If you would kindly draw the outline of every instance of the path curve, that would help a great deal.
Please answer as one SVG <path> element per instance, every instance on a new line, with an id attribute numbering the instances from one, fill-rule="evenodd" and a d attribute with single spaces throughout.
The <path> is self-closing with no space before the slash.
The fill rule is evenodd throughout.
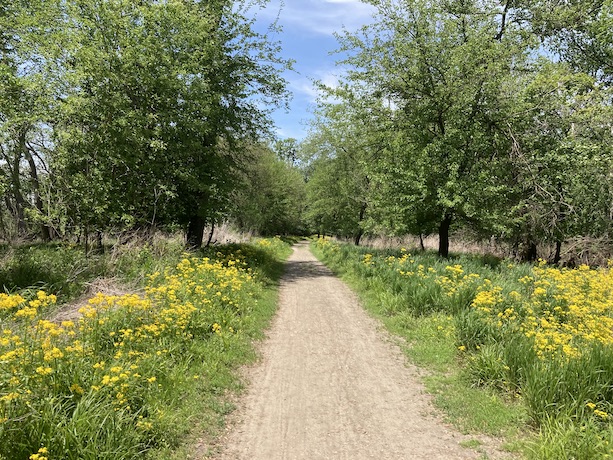
<path id="1" fill-rule="evenodd" d="M 365 313 L 353 292 L 311 254 L 305 242 L 295 246 L 281 283 L 279 311 L 269 332 L 269 338 L 263 346 L 263 360 L 251 372 L 249 390 L 241 402 L 236 419 L 223 442 L 224 449 L 219 458 L 223 460 L 385 460 L 424 459 L 430 460 L 477 459 L 479 454 L 458 444 L 464 438 L 438 420 L 413 370 L 406 366 L 402 353 L 382 332 L 377 322 Z"/>

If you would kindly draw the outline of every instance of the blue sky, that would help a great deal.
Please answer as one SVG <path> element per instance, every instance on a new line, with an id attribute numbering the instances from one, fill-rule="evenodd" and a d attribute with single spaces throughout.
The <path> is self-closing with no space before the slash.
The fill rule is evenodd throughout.
<path id="1" fill-rule="evenodd" d="M 353 32 L 364 24 L 370 22 L 374 8 L 357 0 L 284 0 L 270 0 L 266 8 L 257 12 L 257 28 L 265 27 L 279 17 L 279 23 L 284 31 L 273 37 L 280 41 L 282 48 L 282 57 L 294 59 L 295 72 L 287 72 L 283 75 L 289 84 L 288 89 L 293 95 L 288 113 L 281 109 L 272 114 L 277 127 L 277 135 L 281 138 L 293 137 L 300 140 L 304 138 L 308 130 L 307 121 L 311 117 L 317 93 L 312 84 L 313 79 L 321 81 L 329 85 L 334 85 L 341 70 L 335 66 L 335 61 L 339 60 L 340 55 L 329 54 L 339 47 L 333 32 L 342 32 L 343 28 Z"/>

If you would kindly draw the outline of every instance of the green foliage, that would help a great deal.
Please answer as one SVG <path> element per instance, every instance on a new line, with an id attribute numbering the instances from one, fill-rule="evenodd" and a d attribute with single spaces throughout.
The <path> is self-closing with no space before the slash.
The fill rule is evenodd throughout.
<path id="1" fill-rule="evenodd" d="M 368 208 L 360 227 L 378 235 L 439 234 L 439 253 L 447 257 L 449 232 L 466 227 L 479 236 L 509 241 L 519 257 L 533 258 L 537 243 L 558 244 L 557 263 L 561 243 L 577 236 L 606 237 L 611 233 L 610 209 L 611 197 L 611 97 L 608 32 L 611 21 L 611 2 L 498 2 L 454 1 L 438 3 L 418 0 L 389 0 L 372 2 L 377 11 L 374 21 L 356 33 L 340 35 L 341 51 L 348 53 L 340 63 L 350 68 L 337 89 L 328 89 L 327 98 L 320 101 L 319 118 L 307 144 L 309 150 L 328 160 L 313 162 L 310 216 L 314 224 L 328 226 L 335 235 L 346 236 L 345 227 L 355 228 L 355 213 L 345 211 L 356 197 Z M 369 152 L 347 168 L 342 169 L 342 158 L 358 150 Z M 347 176 L 367 178 L 367 187 L 342 187 Z M 560 52 L 563 59 L 552 63 L 553 52 Z"/>
<path id="2" fill-rule="evenodd" d="M 139 286 L 143 285 L 148 274 L 159 271 L 163 271 L 165 267 L 176 265 L 184 253 L 184 246 L 182 238 L 170 237 L 155 237 L 150 241 L 138 241 L 134 243 L 125 245 L 117 244 L 111 248 L 108 254 L 109 262 L 111 273 L 121 279 Z"/>
<path id="3" fill-rule="evenodd" d="M 366 168 L 367 164 L 376 160 L 380 146 L 372 121 L 364 117 L 364 107 L 359 106 L 360 101 L 351 98 L 346 88 L 333 90 L 328 88 L 328 96 L 345 98 L 343 104 L 331 103 L 322 104 L 313 125 L 315 129 L 302 144 L 302 152 L 309 162 L 307 189 L 308 205 L 306 216 L 313 230 L 320 234 L 328 233 L 352 239 L 358 245 L 365 228 L 365 222 L 370 212 L 369 194 L 370 186 L 370 178 Z"/>
<path id="4" fill-rule="evenodd" d="M 395 332 L 407 340 L 407 354 L 418 364 L 439 373 L 427 379 L 428 387 L 436 394 L 437 404 L 449 411 L 451 417 L 462 426 L 492 433 L 493 428 L 511 433 L 510 426 L 521 420 L 520 431 L 529 430 L 528 421 L 541 430 L 535 441 L 524 441 L 529 458 L 570 458 L 601 459 L 610 455 L 611 429 L 613 406 L 610 378 L 613 372 L 613 340 L 611 336 L 611 269 L 591 270 L 585 266 L 572 270 L 553 267 L 509 264 L 504 261 L 489 266 L 477 257 L 460 256 L 445 264 L 431 254 L 410 254 L 405 251 L 361 249 L 320 240 L 314 246 L 317 253 L 335 270 L 343 274 L 366 300 L 366 305 Z M 476 398 L 485 398 L 477 404 L 470 404 L 468 394 Z M 513 401 L 508 412 L 504 409 L 506 400 Z"/>
<path id="5" fill-rule="evenodd" d="M 194 433 L 212 435 L 219 427 L 220 420 L 228 410 L 225 392 L 239 388 L 236 367 L 255 358 L 252 340 L 262 336 L 262 331 L 274 313 L 276 302 L 275 288 L 290 247 L 279 239 L 255 241 L 251 244 L 219 249 L 205 257 L 185 257 L 177 264 L 149 275 L 145 296 L 97 294 L 82 308 L 80 320 L 57 324 L 45 320 L 46 305 L 55 299 L 41 292 L 31 301 L 16 296 L 0 298 L 2 312 L 15 301 L 19 303 L 12 322 L 3 327 L 0 339 L 0 356 L 7 365 L 0 370 L 0 455 L 4 458 L 28 458 L 38 453 L 42 457 L 69 459 L 129 459 L 147 456 L 166 458 Z"/>
<path id="6" fill-rule="evenodd" d="M 528 371 L 524 387 L 524 396 L 530 409 L 532 418 L 540 424 L 546 422 L 548 418 L 555 417 L 578 419 L 579 424 L 591 420 L 605 424 L 613 409 L 613 390 L 610 384 L 610 376 L 613 371 L 613 351 L 608 347 L 598 346 L 585 350 L 584 355 L 579 358 L 563 362 L 553 360 L 549 362 L 536 361 L 532 363 L 533 368 Z M 595 411 L 605 412 L 600 418 Z"/>
<path id="7" fill-rule="evenodd" d="M 232 208 L 231 195 L 241 183 L 239 169 L 248 161 L 240 147 L 244 140 L 257 141 L 270 131 L 269 111 L 285 101 L 285 83 L 279 74 L 291 64 L 278 56 L 278 46 L 252 28 L 254 20 L 246 16 L 252 1 L 194 2 L 122 1 L 14 2 L 0 10 L 0 87 L 2 94 L 0 101 L 0 162 L 7 191 L 6 212 L 17 228 L 3 228 L 8 236 L 37 231 L 45 240 L 83 230 L 86 237 L 95 232 L 157 226 L 186 227 L 190 246 L 200 246 L 204 225 L 223 220 Z M 24 177 L 26 163 L 30 174 Z"/>
<path id="8" fill-rule="evenodd" d="M 613 49 L 612 45 L 613 3 L 609 0 L 570 1 L 563 4 L 553 1 L 545 0 L 527 4 L 526 7 L 532 11 L 532 22 L 535 32 L 542 37 L 549 48 L 560 54 L 563 59 L 577 69 L 599 77 L 608 84 L 613 83 Z"/>
<path id="9" fill-rule="evenodd" d="M 567 421 L 563 421 L 556 418 L 549 418 L 542 426 L 538 437 L 527 445 L 527 452 L 526 456 L 528 460 L 553 460 L 562 458 L 569 459 L 597 459 L 608 460 L 612 458 L 611 447 L 613 440 L 613 433 L 610 428 L 603 433 L 602 427 L 598 422 L 590 421 L 580 425 Z"/>
<path id="10" fill-rule="evenodd" d="M 517 181 L 516 191 L 517 201 L 510 216 L 513 223 L 509 228 L 510 238 L 555 242 L 582 235 L 594 236 L 607 234 L 611 231 L 608 207 L 612 199 L 610 181 L 605 177 L 612 168 L 611 159 L 610 126 L 602 117 L 608 118 L 611 108 L 607 101 L 611 93 L 597 83 L 595 79 L 585 74 L 571 71 L 566 64 L 544 64 L 524 89 L 517 102 L 512 128 L 516 141 L 512 169 Z"/>
<path id="11" fill-rule="evenodd" d="M 255 146 L 252 150 L 252 160 L 246 165 L 243 179 L 240 186 L 233 196 L 234 208 L 231 212 L 231 216 L 241 230 L 254 232 L 261 235 L 304 234 L 305 230 L 303 219 L 305 203 L 305 184 L 301 172 L 286 158 L 281 158 L 269 149 L 263 146 Z M 286 151 L 282 156 L 292 157 L 291 149 Z"/>
<path id="12" fill-rule="evenodd" d="M 57 243 L 23 245 L 11 247 L 7 246 L 2 249 L 0 272 L 0 286 L 4 291 L 13 292 L 29 291 L 34 292 L 41 289 L 57 296 L 60 303 L 71 301 L 85 292 L 88 283 L 100 278 L 115 278 L 121 283 L 142 287 L 147 274 L 159 271 L 178 262 L 184 250 L 183 239 L 157 235 L 147 242 L 140 240 L 134 242 L 106 247 L 101 251 L 86 253 L 83 247 L 78 245 Z"/>
<path id="13" fill-rule="evenodd" d="M 198 219 L 212 223 L 228 208 L 230 192 L 237 186 L 237 166 L 244 162 L 236 148 L 236 140 L 257 137 L 265 127 L 262 122 L 264 114 L 252 96 L 261 95 L 267 102 L 281 96 L 283 85 L 276 71 L 283 66 L 266 39 L 251 30 L 249 21 L 229 2 L 180 2 L 94 3 L 68 8 L 75 25 L 66 24 L 71 46 L 67 53 L 75 63 L 75 71 L 68 75 L 73 89 L 66 101 L 60 136 L 62 153 L 57 162 L 74 201 L 83 204 L 74 210 L 76 220 L 96 226 L 153 224 L 158 221 L 188 223 Z M 257 52 L 272 64 L 262 64 L 253 57 Z"/>
<path id="14" fill-rule="evenodd" d="M 448 2 L 438 5 L 431 2 L 390 0 L 376 3 L 378 10 L 375 23 L 363 29 L 362 33 L 343 37 L 343 47 L 354 54 L 344 62 L 356 68 L 347 76 L 348 84 L 358 88 L 354 93 L 373 102 L 371 117 L 392 119 L 386 143 L 377 161 L 369 164 L 375 196 L 374 201 L 381 204 L 375 213 L 379 225 L 386 225 L 393 232 L 429 233 L 440 227 L 441 255 L 447 255 L 446 232 L 450 221 L 457 219 L 476 226 L 494 228 L 496 223 L 496 210 L 501 208 L 510 180 L 502 174 L 507 168 L 510 141 L 499 122 L 504 120 L 511 104 L 513 75 L 526 64 L 529 47 L 515 27 L 509 26 L 497 40 L 500 27 L 497 11 L 489 5 L 476 2 Z M 389 101 L 387 110 L 380 106 Z"/>

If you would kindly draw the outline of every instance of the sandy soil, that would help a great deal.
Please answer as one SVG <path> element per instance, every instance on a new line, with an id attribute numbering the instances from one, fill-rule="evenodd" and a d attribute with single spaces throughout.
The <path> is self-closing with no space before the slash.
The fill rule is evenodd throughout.
<path id="1" fill-rule="evenodd" d="M 226 436 L 222 441 L 223 451 L 217 458 L 221 460 L 309 460 L 332 459 L 336 460 L 389 459 L 476 459 L 481 455 L 458 444 L 466 438 L 441 422 L 418 381 L 416 370 L 406 365 L 402 354 L 374 320 L 364 312 L 353 293 L 311 254 L 306 244 L 298 244 L 290 257 L 280 290 L 280 308 L 262 351 L 263 359 L 249 374 L 249 390 L 239 403 L 239 408 Z"/>

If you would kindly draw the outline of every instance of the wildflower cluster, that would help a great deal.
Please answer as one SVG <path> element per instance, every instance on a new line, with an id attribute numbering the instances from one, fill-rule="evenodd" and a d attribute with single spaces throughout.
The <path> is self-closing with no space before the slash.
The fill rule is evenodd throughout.
<path id="1" fill-rule="evenodd" d="M 0 293 L 0 319 L 19 321 L 23 320 L 26 321 L 35 318 L 40 312 L 44 312 L 57 303 L 57 297 L 52 294 L 48 294 L 43 291 L 38 291 L 35 297 L 28 300 L 19 294 L 12 294 Z"/>
<path id="2" fill-rule="evenodd" d="M 477 258 L 461 257 L 452 262 L 443 261 L 429 253 L 412 255 L 407 251 L 376 251 L 327 242 L 317 242 L 316 248 L 335 269 L 349 272 L 359 280 L 362 288 L 381 304 L 380 311 L 387 316 L 428 316 L 443 340 L 452 330 L 455 335 L 455 348 L 475 384 L 492 386 L 523 400 L 535 423 L 546 423 L 554 417 L 563 417 L 576 423 L 596 423 L 600 426 L 613 427 L 613 387 L 610 383 L 613 375 L 613 271 L 609 268 L 591 269 L 587 266 L 571 269 L 551 267 L 542 262 L 536 266 L 488 260 L 492 265 L 486 265 Z M 453 317 L 453 326 L 438 322 L 443 315 Z"/>
<path id="3" fill-rule="evenodd" d="M 0 332 L 0 458 L 60 458 L 67 449 L 73 449 L 75 458 L 90 458 L 80 452 L 88 436 L 103 443 L 108 441 L 98 438 L 108 432 L 91 421 L 133 434 L 125 436 L 135 451 L 142 451 L 162 438 L 163 412 L 159 407 L 167 388 L 175 385 L 173 368 L 192 359 L 190 354 L 196 341 L 220 341 L 221 346 L 239 332 L 263 290 L 256 274 L 247 265 L 250 248 L 246 246 L 233 252 L 220 252 L 217 256 L 200 258 L 186 256 L 174 267 L 149 275 L 144 295 L 111 296 L 100 293 L 91 298 L 79 311 L 81 316 L 75 321 L 53 322 L 45 319 L 45 311 L 56 302 L 55 296 L 39 291 L 35 298 L 27 299 L 18 294 L 0 294 L 0 317 L 7 320 Z M 81 435 L 64 438 L 71 446 L 61 445 L 49 426 L 57 426 Z M 84 423 L 88 428 L 74 429 L 71 423 Z"/>
<path id="4" fill-rule="evenodd" d="M 472 302 L 472 307 L 481 313 L 484 321 L 494 322 L 496 326 L 519 332 L 533 340 L 535 350 L 540 359 L 551 359 L 557 357 L 570 359 L 579 357 L 594 344 L 609 346 L 613 345 L 613 274 L 609 269 L 592 270 L 584 266 L 577 269 L 559 269 L 542 265 L 535 267 L 531 275 L 520 278 L 517 289 L 507 290 L 500 286 L 483 285 Z"/>
<path id="5" fill-rule="evenodd" d="M 609 422 L 608 414 L 613 411 L 613 392 L 609 383 L 613 370 L 613 272 L 607 268 L 593 270 L 586 266 L 572 269 L 550 267 L 542 262 L 522 277 L 481 286 L 471 305 L 471 309 L 461 320 L 458 341 L 471 347 L 482 346 L 481 350 L 470 358 L 470 367 L 482 383 L 488 383 L 494 374 L 509 387 L 524 397 L 535 421 L 547 420 L 553 414 L 564 413 L 579 421 L 590 416 L 602 423 Z M 495 357 L 495 361 L 483 359 L 486 354 Z"/>

